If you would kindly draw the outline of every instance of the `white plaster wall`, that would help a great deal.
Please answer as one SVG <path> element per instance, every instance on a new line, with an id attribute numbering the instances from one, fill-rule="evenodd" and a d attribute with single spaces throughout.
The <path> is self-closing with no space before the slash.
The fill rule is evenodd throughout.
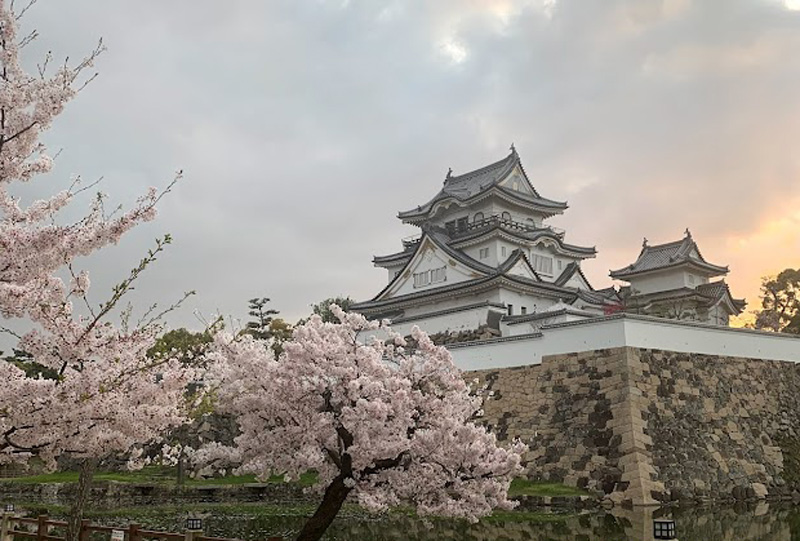
<path id="1" fill-rule="evenodd" d="M 449 331 L 473 330 L 487 323 L 488 307 L 481 307 L 470 310 L 412 321 L 391 325 L 394 330 L 404 335 L 410 334 L 412 328 L 415 324 L 430 334 Z"/>
<path id="2" fill-rule="evenodd" d="M 626 316 L 592 319 L 567 326 L 543 328 L 540 335 L 529 335 L 510 340 L 490 341 L 469 345 L 454 345 L 449 348 L 457 365 L 463 369 L 497 368 L 541 363 L 542 356 L 627 346 L 713 355 L 800 362 L 800 338 L 780 334 L 702 325 L 695 325 L 641 316 Z"/>
<path id="3" fill-rule="evenodd" d="M 513 315 L 521 315 L 521 306 L 526 306 L 528 315 L 535 312 L 540 312 L 555 304 L 554 300 L 526 295 L 510 290 L 504 288 L 500 288 L 499 293 L 499 301 L 505 305 L 512 304 L 514 309 Z"/>
<path id="4" fill-rule="evenodd" d="M 538 332 L 542 326 L 547 325 L 576 321 L 587 319 L 586 317 L 562 312 L 550 317 L 541 318 L 527 322 L 513 325 L 508 325 L 501 322 L 501 330 L 502 336 L 521 336 L 533 333 Z"/>
<path id="5" fill-rule="evenodd" d="M 388 282 L 386 283 L 393 281 L 397 273 L 401 271 L 404 268 L 406 261 L 405 261 L 390 266 L 386 266 L 387 271 L 388 275 Z"/>
<path id="6" fill-rule="evenodd" d="M 413 306 L 405 310 L 405 317 L 414 317 L 432 312 L 461 307 L 487 301 L 492 302 L 499 302 L 499 294 L 497 289 L 477 295 L 461 296 L 440 301 Z M 420 328 L 425 328 L 421 324 Z"/>
<path id="7" fill-rule="evenodd" d="M 499 240 L 490 238 L 478 244 L 467 247 L 464 251 L 468 256 L 485 265 L 492 267 L 498 267 Z M 488 258 L 480 258 L 480 250 L 484 248 L 488 248 Z"/>
<path id="8" fill-rule="evenodd" d="M 701 283 L 696 277 L 695 284 L 689 284 L 688 274 L 682 270 L 674 270 L 630 279 L 629 282 L 634 290 L 638 293 L 643 294 L 680 288 L 685 287 L 695 287 Z"/>
<path id="9" fill-rule="evenodd" d="M 696 353 L 800 362 L 800 339 L 786 335 L 715 326 L 685 326 L 678 323 L 672 324 L 649 320 L 625 320 L 625 329 L 628 345 L 645 348 L 653 348 Z"/>

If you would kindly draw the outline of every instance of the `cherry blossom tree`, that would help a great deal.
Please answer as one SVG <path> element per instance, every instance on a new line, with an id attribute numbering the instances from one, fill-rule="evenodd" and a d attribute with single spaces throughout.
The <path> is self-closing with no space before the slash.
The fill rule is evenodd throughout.
<path id="1" fill-rule="evenodd" d="M 419 513 L 476 519 L 496 508 L 512 508 L 506 494 L 512 477 L 521 471 L 520 460 L 526 446 L 516 440 L 508 449 L 499 446 L 494 435 L 473 421 L 481 406 L 481 399 L 472 394 L 446 349 L 434 345 L 425 333 L 415 328 L 412 335 L 419 344 L 414 352 L 404 350 L 404 340 L 384 324 L 368 321 L 361 315 L 342 312 L 335 304 L 332 310 L 341 323 L 326 323 L 317 315 L 295 329 L 292 340 L 284 344 L 284 352 L 277 360 L 256 340 L 248 336 L 236 338 L 219 334 L 210 356 L 213 363 L 209 380 L 218 396 L 218 409 L 236 416 L 241 432 L 232 448 L 215 445 L 199 450 L 194 458 L 201 464 L 214 464 L 219 468 L 239 463 L 238 472 L 253 473 L 262 480 L 277 472 L 292 480 L 311 469 L 319 473 L 317 487 L 323 491 L 322 502 L 298 535 L 298 541 L 319 540 L 349 496 L 370 510 L 380 510 L 403 503 L 413 503 Z M 390 337 L 386 340 L 360 338 L 376 333 Z"/>
<path id="2" fill-rule="evenodd" d="M 17 20 L 36 0 L 15 12 L 13 2 L 0 1 L 0 217 L 0 318 L 27 320 L 32 329 L 19 337 L 19 348 L 56 377 L 32 378 L 12 363 L 0 362 L 0 463 L 22 462 L 37 456 L 53 469 L 57 458 L 67 455 L 82 460 L 80 496 L 75 500 L 68 535 L 75 538 L 94 461 L 158 438 L 164 429 L 185 421 L 183 393 L 192 372 L 172 358 L 148 359 L 146 355 L 160 329 L 156 308 L 136 324 L 112 325 L 108 320 L 117 304 L 143 270 L 154 261 L 171 239 L 164 237 L 113 291 L 109 301 L 94 308 L 87 298 L 89 273 L 75 269 L 76 259 L 118 241 L 131 227 L 154 218 L 156 204 L 163 193 L 151 188 L 130 211 L 107 215 L 99 194 L 83 219 L 75 223 L 60 224 L 58 213 L 83 190 L 78 182 L 48 198 L 25 205 L 11 191 L 15 183 L 28 182 L 52 169 L 53 162 L 39 138 L 65 106 L 94 77 L 85 74 L 103 49 L 102 42 L 81 63 L 51 68 L 51 55 L 46 56 L 34 74 L 25 71 L 20 62 L 20 50 L 37 37 L 35 32 L 19 37 Z M 77 313 L 73 304 L 80 303 L 82 315 Z"/>

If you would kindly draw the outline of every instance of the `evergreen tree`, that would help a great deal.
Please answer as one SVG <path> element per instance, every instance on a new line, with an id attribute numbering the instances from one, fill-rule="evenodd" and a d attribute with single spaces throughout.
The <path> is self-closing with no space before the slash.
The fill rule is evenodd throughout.
<path id="1" fill-rule="evenodd" d="M 800 268 L 796 269 L 787 268 L 774 277 L 762 277 L 761 296 L 761 310 L 756 310 L 755 328 L 793 334 L 800 334 Z"/>
<path id="2" fill-rule="evenodd" d="M 269 340 L 273 335 L 271 324 L 273 320 L 272 316 L 279 314 L 279 311 L 272 309 L 267 309 L 266 305 L 270 302 L 270 298 L 252 298 L 248 302 L 249 315 L 255 319 L 247 322 L 245 328 L 241 333 L 250 335 L 257 339 L 264 340 Z"/>

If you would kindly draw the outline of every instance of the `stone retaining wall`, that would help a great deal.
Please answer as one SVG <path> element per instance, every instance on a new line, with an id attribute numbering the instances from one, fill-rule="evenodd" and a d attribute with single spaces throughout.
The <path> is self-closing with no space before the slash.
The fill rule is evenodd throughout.
<path id="1" fill-rule="evenodd" d="M 800 449 L 800 368 L 796 363 L 680 353 L 626 347 L 545 357 L 540 365 L 471 372 L 468 377 L 476 377 L 487 385 L 484 418 L 502 440 L 519 437 L 532 446 L 526 458 L 528 477 L 557 481 L 603 493 L 613 501 L 641 505 L 687 498 L 720 500 L 789 496 L 800 479 L 800 461 L 795 450 Z"/>

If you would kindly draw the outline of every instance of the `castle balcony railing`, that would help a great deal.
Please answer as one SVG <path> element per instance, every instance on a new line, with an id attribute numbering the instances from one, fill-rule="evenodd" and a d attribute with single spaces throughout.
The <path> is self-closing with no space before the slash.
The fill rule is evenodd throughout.
<path id="1" fill-rule="evenodd" d="M 453 238 L 457 238 L 481 229 L 492 227 L 500 226 L 507 229 L 524 232 L 531 232 L 547 230 L 562 238 L 566 234 L 564 229 L 551 226 L 537 226 L 533 224 L 520 222 L 497 215 L 494 215 L 483 219 L 470 222 L 455 222 L 447 228 L 449 233 Z"/>

